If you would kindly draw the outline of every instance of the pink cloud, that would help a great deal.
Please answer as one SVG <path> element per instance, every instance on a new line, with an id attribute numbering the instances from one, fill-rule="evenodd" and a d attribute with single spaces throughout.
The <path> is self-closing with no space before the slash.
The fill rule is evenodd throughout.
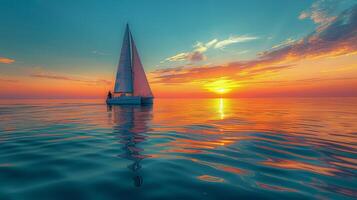
<path id="1" fill-rule="evenodd" d="M 11 64 L 15 62 L 15 60 L 9 58 L 1 57 L 0 58 L 0 63 L 7 64 Z"/>
<path id="2" fill-rule="evenodd" d="M 45 73 L 41 72 L 42 73 L 34 73 L 30 75 L 31 77 L 48 79 L 61 80 L 70 81 L 79 82 L 87 84 L 103 84 L 108 85 L 112 84 L 112 81 L 110 81 L 103 79 L 96 79 L 92 80 L 80 78 L 76 78 L 74 77 L 61 75 Z"/>
<path id="3" fill-rule="evenodd" d="M 1 79 L 0 77 L 0 82 L 14 83 L 20 82 L 18 80 L 10 79 Z"/>

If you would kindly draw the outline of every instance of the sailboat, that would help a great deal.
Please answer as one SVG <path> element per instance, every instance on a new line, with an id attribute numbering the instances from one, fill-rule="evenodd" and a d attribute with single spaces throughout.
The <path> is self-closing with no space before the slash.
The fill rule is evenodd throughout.
<path id="1" fill-rule="evenodd" d="M 132 35 L 127 23 L 122 45 L 119 63 L 118 65 L 115 83 L 114 88 L 114 93 L 111 98 L 111 95 L 107 98 L 106 103 L 110 105 L 130 104 L 132 105 L 149 104 L 153 104 L 153 95 L 150 87 L 144 70 Z"/>

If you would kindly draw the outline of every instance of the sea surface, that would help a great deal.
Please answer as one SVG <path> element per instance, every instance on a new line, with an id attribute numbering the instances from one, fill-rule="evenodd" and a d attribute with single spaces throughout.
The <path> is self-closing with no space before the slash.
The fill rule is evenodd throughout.
<path id="1" fill-rule="evenodd" d="M 184 199 L 345 199 L 357 199 L 357 98 L 342 98 L 228 99 L 217 99 L 156 99 L 153 106 L 117 106 L 107 107 L 103 100 L 0 100 L 0 200 L 39 200 L 46 199 L 50 200 L 65 199 L 81 200 L 102 199 Z"/>

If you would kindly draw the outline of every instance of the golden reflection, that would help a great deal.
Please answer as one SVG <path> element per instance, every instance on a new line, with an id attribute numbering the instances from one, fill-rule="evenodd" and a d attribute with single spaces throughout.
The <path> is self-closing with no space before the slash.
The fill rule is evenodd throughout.
<path id="1" fill-rule="evenodd" d="M 219 100 L 219 108 L 220 118 L 223 119 L 224 119 L 224 101 L 221 97 Z"/>
<path id="2" fill-rule="evenodd" d="M 227 99 L 221 98 L 217 99 L 218 101 L 219 102 L 215 102 L 217 110 L 218 115 L 219 113 L 219 117 L 222 121 L 226 116 L 226 113 L 225 115 L 227 108 Z"/>
<path id="3" fill-rule="evenodd" d="M 200 180 L 208 182 L 224 182 L 226 181 L 222 178 L 209 175 L 203 175 L 196 177 Z"/>
<path id="4" fill-rule="evenodd" d="M 296 161 L 291 160 L 277 159 L 269 159 L 266 161 L 262 162 L 263 165 L 268 166 L 279 168 L 295 170 L 300 170 L 309 171 L 315 173 L 321 174 L 329 176 L 334 176 L 335 174 L 336 173 L 340 171 L 339 169 L 335 168 L 321 166 L 315 165 L 309 163 Z"/>

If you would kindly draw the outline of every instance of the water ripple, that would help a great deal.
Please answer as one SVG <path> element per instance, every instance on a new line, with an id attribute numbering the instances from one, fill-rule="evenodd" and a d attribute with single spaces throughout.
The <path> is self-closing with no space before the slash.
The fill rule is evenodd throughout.
<path id="1" fill-rule="evenodd" d="M 330 99 L 316 99 L 156 99 L 154 106 L 122 106 L 106 107 L 101 100 L 34 100 L 0 101 L 0 181 L 7 184 L 0 184 L 0 199 L 116 199 L 123 197 L 130 199 L 196 199 L 201 198 L 212 199 L 352 199 L 356 197 L 357 179 L 357 102 L 355 98 Z"/>

